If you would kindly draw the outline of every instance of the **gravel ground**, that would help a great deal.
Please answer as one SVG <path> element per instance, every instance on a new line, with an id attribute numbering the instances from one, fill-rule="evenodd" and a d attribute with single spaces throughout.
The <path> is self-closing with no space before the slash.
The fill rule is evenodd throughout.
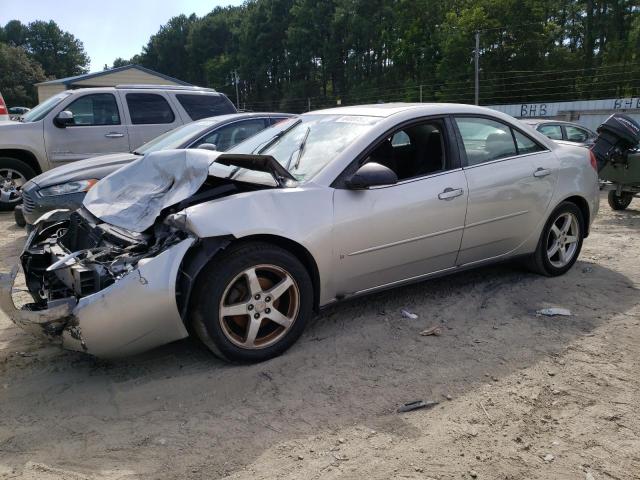
<path id="1" fill-rule="evenodd" d="M 251 367 L 222 364 L 189 339 L 119 362 L 105 362 L 42 343 L 20 330 L 0 314 L 0 479 L 211 479 L 388 478 L 445 479 L 640 479 L 640 414 L 639 410 L 640 316 L 638 289 L 640 282 L 640 200 L 624 212 L 612 212 L 603 197 L 602 209 L 576 266 L 562 278 L 542 278 L 512 265 L 491 267 L 410 286 L 338 305 L 322 313 L 291 350 L 279 358 Z M 7 213 L 0 215 L 2 270 L 13 262 L 25 238 Z M 436 407 L 399 414 L 398 405 L 417 399 L 439 401 Z M 571 309 L 571 317 L 537 317 L 535 310 L 553 306 Z M 425 328 L 440 325 L 441 336 L 419 336 Z M 403 318 L 399 311 L 404 308 L 420 316 L 415 320 Z"/>

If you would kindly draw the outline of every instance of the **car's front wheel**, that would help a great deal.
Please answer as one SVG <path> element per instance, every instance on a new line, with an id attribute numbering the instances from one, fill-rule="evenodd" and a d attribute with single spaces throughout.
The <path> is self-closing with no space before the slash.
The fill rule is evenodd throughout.
<path id="1" fill-rule="evenodd" d="M 562 202 L 550 216 L 540 237 L 536 251 L 530 259 L 530 266 L 535 272 L 549 276 L 555 276 L 562 275 L 570 269 L 578 258 L 583 243 L 584 221 L 581 211 L 573 202 Z"/>
<path id="2" fill-rule="evenodd" d="M 613 210 L 625 210 L 629 206 L 633 199 L 634 195 L 628 192 L 623 192 L 619 194 L 615 191 L 611 190 L 608 195 L 608 202 L 610 206 Z"/>
<path id="3" fill-rule="evenodd" d="M 23 162 L 17 159 L 8 157 L 0 157 L 0 211 L 11 211 L 16 205 L 20 203 L 22 199 L 21 190 L 23 186 L 29 179 L 33 178 L 36 174 L 30 166 Z"/>
<path id="4" fill-rule="evenodd" d="M 255 242 L 233 247 L 212 261 L 203 271 L 198 278 L 191 305 L 193 328 L 204 344 L 215 354 L 230 361 L 247 362 L 257 362 L 266 360 L 282 353 L 294 343 L 301 334 L 313 310 L 313 287 L 308 273 L 302 263 L 292 254 L 286 250 L 267 243 Z"/>

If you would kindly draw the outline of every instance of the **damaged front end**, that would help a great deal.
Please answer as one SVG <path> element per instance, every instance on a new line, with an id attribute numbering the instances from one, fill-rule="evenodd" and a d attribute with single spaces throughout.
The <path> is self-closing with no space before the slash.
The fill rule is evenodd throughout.
<path id="1" fill-rule="evenodd" d="M 196 239 L 184 232 L 161 223 L 142 233 L 131 232 L 103 222 L 83 208 L 75 212 L 57 211 L 40 220 L 30 235 L 20 258 L 27 287 L 34 301 L 17 310 L 10 294 L 17 269 L 0 279 L 0 306 L 17 325 L 27 330 L 61 342 L 65 348 L 86 352 L 101 357 L 116 357 L 134 354 L 188 336 L 176 302 L 176 280 L 183 257 Z"/>

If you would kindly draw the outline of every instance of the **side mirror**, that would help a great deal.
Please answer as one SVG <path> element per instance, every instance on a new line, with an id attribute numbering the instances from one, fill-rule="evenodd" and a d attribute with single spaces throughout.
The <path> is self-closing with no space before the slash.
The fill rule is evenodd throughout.
<path id="1" fill-rule="evenodd" d="M 74 125 L 74 117 L 71 111 L 64 110 L 64 111 L 59 112 L 59 114 L 55 117 L 54 122 L 55 125 L 60 128 L 65 128 L 70 125 Z"/>
<path id="2" fill-rule="evenodd" d="M 196 148 L 201 149 L 213 151 L 217 151 L 217 145 L 209 143 L 202 143 Z"/>
<path id="3" fill-rule="evenodd" d="M 395 172 L 387 167 L 375 162 L 370 162 L 360 167 L 346 182 L 347 187 L 351 189 L 366 189 L 370 187 L 377 186 L 392 185 L 398 183 L 398 178 Z"/>

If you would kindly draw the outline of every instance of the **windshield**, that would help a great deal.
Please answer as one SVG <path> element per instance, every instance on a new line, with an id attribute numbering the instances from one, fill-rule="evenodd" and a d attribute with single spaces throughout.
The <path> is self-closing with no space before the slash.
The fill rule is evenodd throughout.
<path id="1" fill-rule="evenodd" d="M 197 121 L 178 127 L 163 134 L 157 137 L 138 148 L 134 153 L 142 155 L 162 150 L 182 148 L 186 142 L 196 135 L 202 132 L 215 122 L 210 121 Z"/>
<path id="2" fill-rule="evenodd" d="M 39 104 L 23 116 L 22 119 L 23 122 L 33 122 L 41 120 L 43 118 L 64 99 L 70 95 L 71 95 L 71 92 L 61 92 Z"/>
<path id="3" fill-rule="evenodd" d="M 381 119 L 377 117 L 315 114 L 306 114 L 278 125 L 278 131 L 268 129 L 257 135 L 250 140 L 242 143 L 228 151 L 228 153 L 250 154 L 252 153 L 272 156 L 283 166 L 300 182 L 308 181 L 348 146 L 371 129 Z M 232 175 L 238 180 L 251 181 L 259 181 L 252 178 L 262 172 L 239 170 Z"/>

